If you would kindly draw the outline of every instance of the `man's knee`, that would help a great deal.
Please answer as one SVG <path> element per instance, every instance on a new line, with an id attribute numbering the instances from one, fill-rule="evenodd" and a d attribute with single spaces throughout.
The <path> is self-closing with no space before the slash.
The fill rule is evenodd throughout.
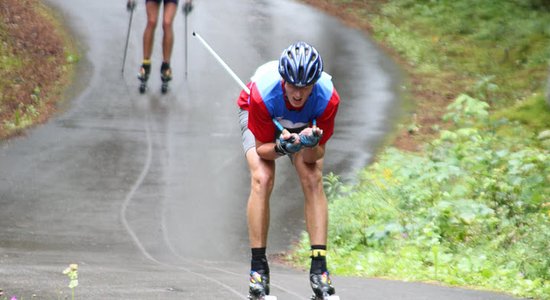
<path id="1" fill-rule="evenodd" d="M 173 26 L 173 21 L 168 20 L 164 20 L 163 23 L 163 28 L 164 32 L 170 32 L 172 30 Z"/>
<path id="2" fill-rule="evenodd" d="M 263 170 L 257 170 L 252 173 L 252 184 L 256 187 L 254 188 L 265 189 L 270 189 L 273 187 L 274 181 L 274 174 L 270 172 Z"/>
<path id="3" fill-rule="evenodd" d="M 156 28 L 157 24 L 157 19 L 156 19 L 150 18 L 152 19 L 148 19 L 147 24 L 148 29 L 150 29 L 154 30 Z"/>
<path id="4" fill-rule="evenodd" d="M 320 186 L 322 186 L 322 172 L 316 168 L 307 168 L 298 173 L 303 186 L 306 188 L 312 189 L 316 189 Z"/>

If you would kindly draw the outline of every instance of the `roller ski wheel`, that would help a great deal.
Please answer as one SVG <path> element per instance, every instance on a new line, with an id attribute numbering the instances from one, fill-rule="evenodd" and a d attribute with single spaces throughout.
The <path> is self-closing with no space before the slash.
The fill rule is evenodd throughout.
<path id="1" fill-rule="evenodd" d="M 139 91 L 142 95 L 143 94 L 146 92 L 147 88 L 146 82 L 141 82 L 139 87 Z"/>
<path id="2" fill-rule="evenodd" d="M 333 286 L 328 272 L 324 272 L 323 274 L 310 274 L 310 284 L 313 291 L 313 294 L 310 299 L 313 300 L 340 300 L 339 296 L 335 296 L 335 290 Z"/>
<path id="3" fill-rule="evenodd" d="M 277 297 L 272 295 L 257 296 L 257 297 L 250 295 L 246 298 L 249 300 L 277 300 Z"/>
<path id="4" fill-rule="evenodd" d="M 249 291 L 248 300 L 277 300 L 277 297 L 268 294 L 270 290 L 269 283 L 269 275 L 261 274 L 255 271 L 250 272 Z"/>
<path id="5" fill-rule="evenodd" d="M 168 91 L 168 82 L 164 82 L 163 80 L 161 87 L 161 92 L 162 94 L 166 94 Z"/>
<path id="6" fill-rule="evenodd" d="M 321 297 L 319 297 L 315 295 L 311 296 L 310 300 L 340 300 L 340 297 L 336 295 L 325 295 Z"/>

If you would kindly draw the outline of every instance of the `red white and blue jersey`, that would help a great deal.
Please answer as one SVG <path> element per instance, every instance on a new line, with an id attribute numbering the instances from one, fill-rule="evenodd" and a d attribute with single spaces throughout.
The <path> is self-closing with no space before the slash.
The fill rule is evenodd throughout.
<path id="1" fill-rule="evenodd" d="M 273 121 L 274 118 L 287 130 L 297 133 L 303 129 L 312 126 L 312 121 L 316 120 L 317 127 L 323 130 L 323 135 L 319 144 L 325 144 L 334 132 L 334 123 L 339 103 L 339 96 L 331 80 L 331 76 L 324 72 L 315 84 L 309 97 L 302 108 L 293 108 L 285 95 L 284 82 L 278 71 L 278 61 L 271 61 L 259 67 L 247 85 L 250 90 L 250 96 L 243 89 L 237 101 L 240 108 L 249 111 L 248 122 L 248 127 L 254 135 L 256 139 L 263 143 L 273 142 L 279 133 Z"/>

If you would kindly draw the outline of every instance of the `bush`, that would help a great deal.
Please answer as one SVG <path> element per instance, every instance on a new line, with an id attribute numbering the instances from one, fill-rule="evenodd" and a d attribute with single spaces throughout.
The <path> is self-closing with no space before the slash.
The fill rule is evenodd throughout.
<path id="1" fill-rule="evenodd" d="M 538 147 L 536 137 L 528 135 L 520 124 L 492 121 L 488 116 L 488 105 L 467 95 L 461 95 L 449 106 L 446 118 L 458 125 L 456 130 L 442 131 L 440 137 L 428 145 L 424 154 L 410 153 L 391 148 L 381 154 L 377 162 L 361 173 L 359 183 L 351 188 L 349 194 L 332 199 L 330 209 L 329 241 L 332 251 L 330 262 L 334 272 L 341 274 L 396 277 L 413 280 L 438 280 L 447 284 L 474 286 L 507 291 L 517 295 L 541 297 L 550 294 L 550 258 L 547 253 L 550 248 L 550 176 L 550 153 Z M 496 133 L 506 126 L 506 135 Z M 304 248 L 308 241 L 302 241 Z"/>

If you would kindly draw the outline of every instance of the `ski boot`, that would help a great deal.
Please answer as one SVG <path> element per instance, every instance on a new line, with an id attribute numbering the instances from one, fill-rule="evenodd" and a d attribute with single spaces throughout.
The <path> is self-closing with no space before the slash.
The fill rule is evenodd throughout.
<path id="1" fill-rule="evenodd" d="M 310 282 L 313 292 L 313 296 L 312 294 L 311 300 L 339 300 L 340 298 L 335 295 L 335 290 L 333 286 L 328 272 L 324 272 L 323 274 L 310 274 Z"/>
<path id="2" fill-rule="evenodd" d="M 169 63 L 166 63 L 164 61 L 161 67 L 161 77 L 162 83 L 161 90 L 162 94 L 163 94 L 167 93 L 168 89 L 168 84 L 172 79 L 172 74 L 171 69 Z"/>
<path id="3" fill-rule="evenodd" d="M 275 300 L 278 298 L 269 295 L 270 291 L 269 282 L 269 275 L 259 273 L 255 271 L 251 271 L 250 276 L 249 288 L 249 292 L 248 299 L 251 300 Z"/>
<path id="4" fill-rule="evenodd" d="M 192 0 L 186 0 L 182 8 L 182 10 L 185 16 L 186 16 L 192 11 L 193 7 L 193 5 Z"/>
<path id="5" fill-rule="evenodd" d="M 137 76 L 140 81 L 141 81 L 140 85 L 139 90 L 141 94 L 145 93 L 145 92 L 147 88 L 147 82 L 149 77 L 151 65 L 149 64 L 142 64 L 142 65 L 139 72 Z"/>

